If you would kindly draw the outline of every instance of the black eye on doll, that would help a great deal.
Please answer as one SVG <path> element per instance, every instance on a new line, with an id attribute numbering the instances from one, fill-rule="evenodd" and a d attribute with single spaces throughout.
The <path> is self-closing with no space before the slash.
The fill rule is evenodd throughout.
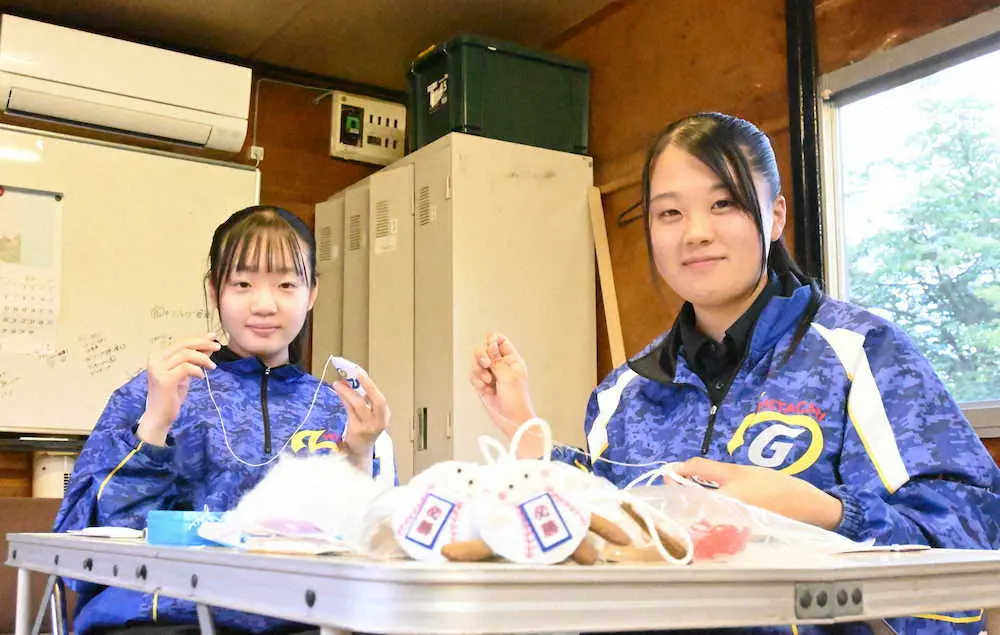
<path id="1" fill-rule="evenodd" d="M 525 479 L 529 479 L 529 474 L 527 473 L 525 473 L 524 476 Z"/>
<path id="2" fill-rule="evenodd" d="M 515 486 L 513 483 L 510 483 L 508 487 L 512 490 L 516 487 Z"/>
<path id="3" fill-rule="evenodd" d="M 475 480 L 471 479 L 468 482 L 469 487 L 474 485 L 474 481 Z"/>

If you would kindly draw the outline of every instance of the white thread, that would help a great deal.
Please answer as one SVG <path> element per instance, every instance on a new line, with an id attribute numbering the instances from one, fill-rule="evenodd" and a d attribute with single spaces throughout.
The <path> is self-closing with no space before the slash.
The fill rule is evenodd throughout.
<path id="1" fill-rule="evenodd" d="M 265 466 L 277 460 L 296 434 L 308 420 L 318 397 L 318 393 L 324 384 L 325 376 L 332 358 L 328 357 L 315 392 L 306 414 L 299 426 L 290 434 L 280 449 L 269 459 L 260 463 L 252 463 L 244 460 L 235 453 L 231 446 L 221 411 L 215 399 L 210 383 L 207 368 L 204 372 L 204 378 L 210 399 L 217 412 L 226 447 L 233 458 L 243 465 L 256 468 Z"/>
<path id="2" fill-rule="evenodd" d="M 624 467 L 635 467 L 658 468 L 667 465 L 672 462 L 664 460 L 640 463 L 633 463 L 621 462 L 605 458 L 601 456 L 594 456 L 583 450 L 576 447 L 552 441 L 550 436 L 548 437 L 551 448 L 562 448 L 573 451 L 575 453 L 587 457 L 592 463 L 600 461 L 612 465 Z M 521 427 L 505 417 L 489 405 L 484 398 L 480 394 L 480 399 L 484 407 L 497 418 L 502 420 L 511 427 L 515 428 L 515 433 Z M 545 442 L 546 436 L 542 433 L 532 431 L 526 434 L 532 434 L 542 436 Z"/>
<path id="3" fill-rule="evenodd" d="M 698 487 L 702 486 L 687 479 L 679 474 L 671 466 L 677 463 L 665 463 L 656 468 L 646 471 L 626 485 L 623 489 L 629 489 L 641 485 L 651 485 L 654 480 L 659 477 L 665 480 L 668 478 L 678 484 L 685 486 Z"/>

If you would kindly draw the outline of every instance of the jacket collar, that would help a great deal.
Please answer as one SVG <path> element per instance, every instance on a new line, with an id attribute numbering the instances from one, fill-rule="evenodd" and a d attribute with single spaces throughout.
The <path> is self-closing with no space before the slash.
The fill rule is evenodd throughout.
<path id="1" fill-rule="evenodd" d="M 241 357 L 227 346 L 223 346 L 210 356 L 217 366 L 235 374 L 246 375 L 263 375 L 267 368 L 257 357 Z M 270 369 L 270 376 L 285 379 L 294 379 L 305 375 L 304 371 L 295 364 L 287 363 Z"/>
<path id="2" fill-rule="evenodd" d="M 748 353 L 752 364 L 756 364 L 788 330 L 793 328 L 806 310 L 813 292 L 813 287 L 790 274 L 778 276 L 780 287 L 777 295 L 771 298 L 760 314 L 752 331 Z M 663 384 L 669 384 L 677 381 L 687 383 L 700 383 L 680 354 L 682 343 L 678 321 L 676 320 L 670 330 L 645 350 L 628 362 L 628 366 L 639 375 Z"/>

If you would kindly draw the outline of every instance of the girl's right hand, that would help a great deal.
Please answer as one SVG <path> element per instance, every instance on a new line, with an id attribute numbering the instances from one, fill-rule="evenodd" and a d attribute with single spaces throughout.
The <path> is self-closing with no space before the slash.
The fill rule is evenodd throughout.
<path id="1" fill-rule="evenodd" d="M 220 349 L 221 345 L 209 335 L 199 338 L 192 338 L 174 346 L 152 353 L 149 358 L 147 370 L 148 388 L 146 409 L 139 422 L 137 435 L 141 440 L 157 446 L 165 446 L 168 430 L 179 415 L 181 407 L 186 398 L 191 377 L 203 378 L 205 370 L 215 369 L 216 365 L 210 358 L 210 354 Z"/>
<path id="2" fill-rule="evenodd" d="M 527 367 L 524 360 L 510 341 L 503 334 L 489 334 L 484 344 L 474 351 L 470 380 L 491 419 L 509 438 L 523 422 L 535 417 L 529 390 Z"/>

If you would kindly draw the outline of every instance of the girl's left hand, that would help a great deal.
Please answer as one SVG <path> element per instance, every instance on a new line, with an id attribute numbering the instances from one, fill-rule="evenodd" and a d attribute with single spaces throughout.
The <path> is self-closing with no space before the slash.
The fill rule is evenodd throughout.
<path id="1" fill-rule="evenodd" d="M 352 388 L 343 380 L 336 381 L 332 386 L 342 400 L 348 415 L 348 421 L 342 442 L 345 453 L 351 463 L 366 473 L 371 474 L 375 440 L 383 431 L 388 430 L 391 414 L 384 396 L 376 385 L 364 371 L 359 371 L 358 380 L 367 395 L 363 396 Z"/>
<path id="2" fill-rule="evenodd" d="M 763 467 L 731 464 L 696 457 L 673 466 L 678 474 L 688 477 L 696 476 L 719 485 L 719 492 L 748 504 L 754 505 L 796 520 L 831 530 L 835 529 L 840 525 L 843 512 L 841 501 L 804 480 L 775 470 Z"/>

